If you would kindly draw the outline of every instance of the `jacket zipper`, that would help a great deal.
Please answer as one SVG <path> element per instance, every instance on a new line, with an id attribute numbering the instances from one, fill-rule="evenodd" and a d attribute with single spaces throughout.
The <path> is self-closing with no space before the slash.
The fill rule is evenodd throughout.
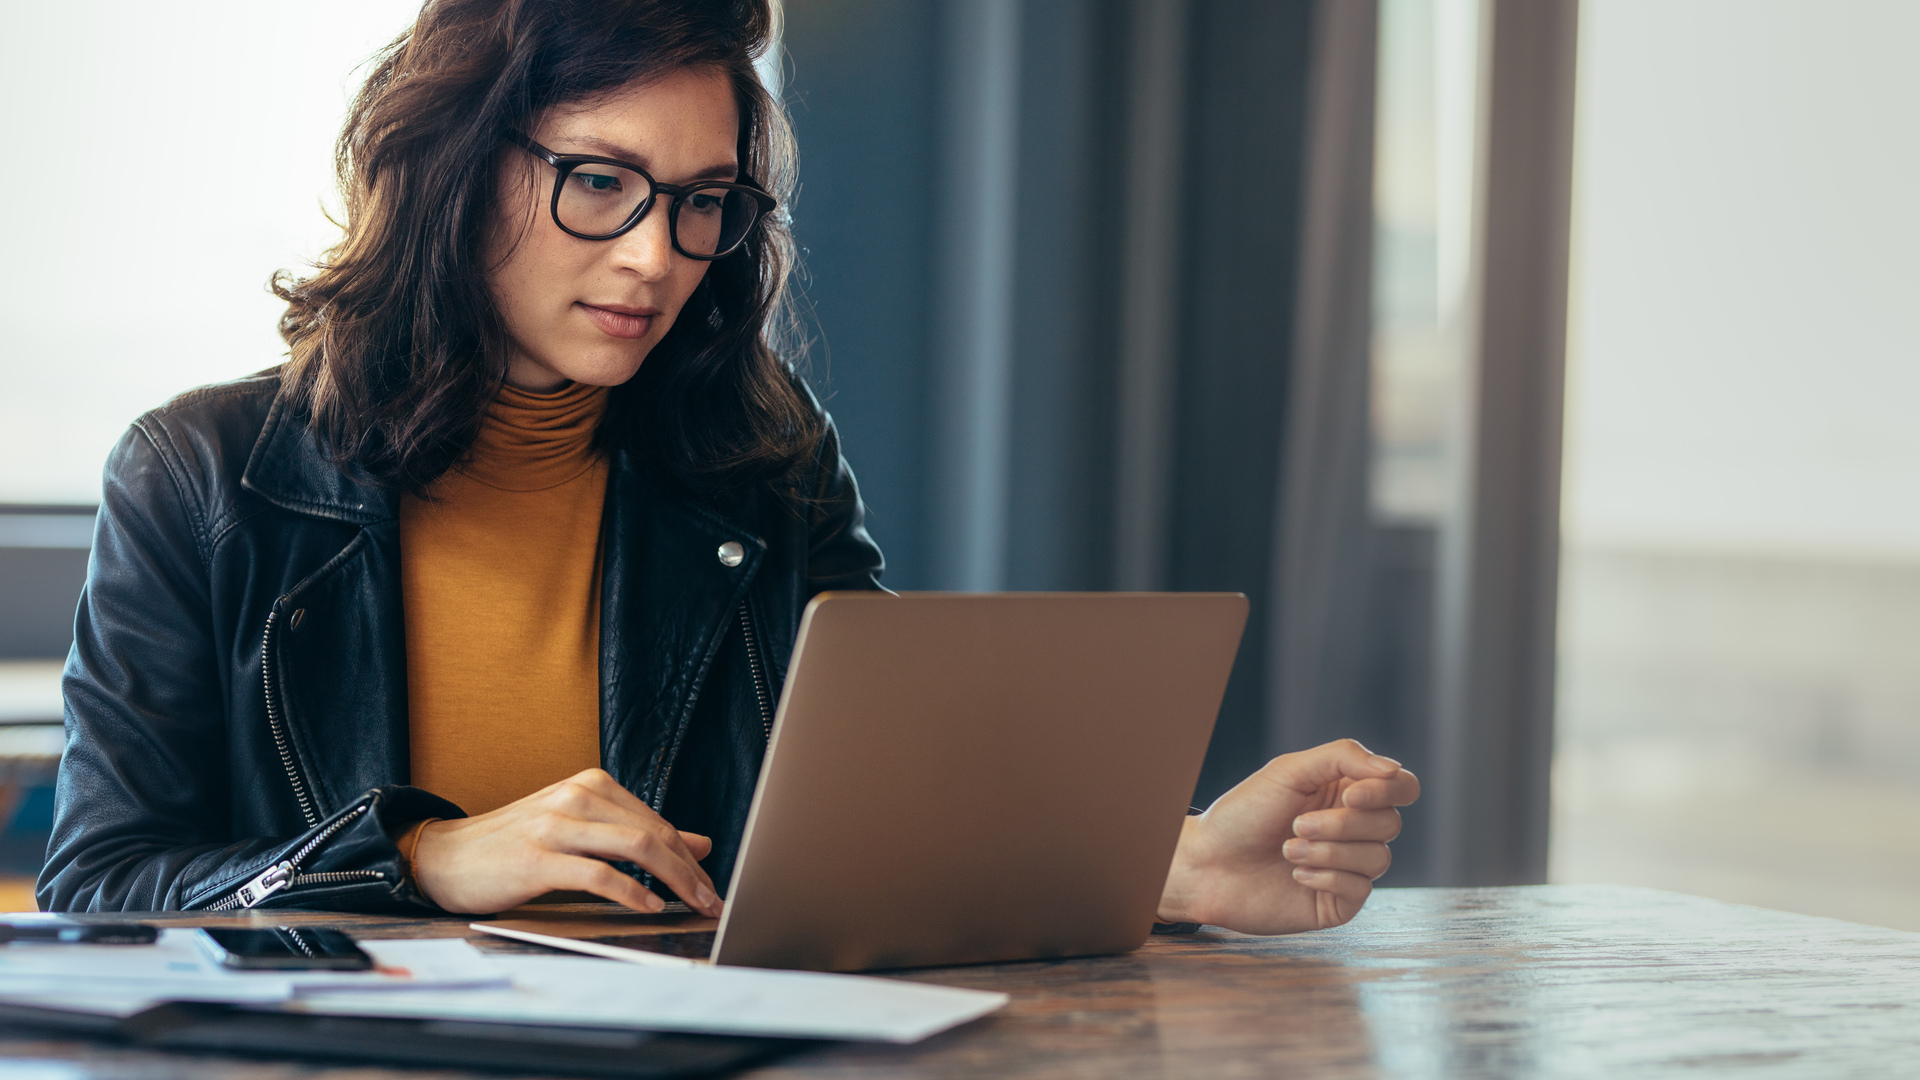
<path id="1" fill-rule="evenodd" d="M 758 709 L 763 723 L 763 746 L 770 742 L 772 715 L 768 682 L 762 669 L 752 618 L 747 600 L 743 597 L 740 608 L 740 617 Z"/>
<path id="2" fill-rule="evenodd" d="M 763 744 L 770 741 L 772 714 L 768 684 L 759 656 L 756 637 L 747 600 L 743 597 L 740 607 L 740 622 L 744 637 L 750 670 L 754 686 L 757 706 L 763 725 Z M 664 799 L 674 762 L 669 759 L 653 792 L 653 799 L 650 804 L 657 812 L 664 807 Z M 698 690 L 694 698 L 687 703 L 687 710 L 689 717 L 697 700 Z"/>
<path id="3" fill-rule="evenodd" d="M 311 838 L 289 857 L 275 864 L 242 885 L 232 894 L 206 909 L 213 912 L 255 907 L 264 899 L 287 888 L 310 884 L 338 883 L 348 881 L 385 880 L 385 875 L 378 871 L 368 870 L 324 872 L 309 874 L 298 874 L 298 866 L 327 840 L 366 813 L 372 807 L 370 801 L 346 813 Z"/>
<path id="4" fill-rule="evenodd" d="M 284 719 L 276 702 L 274 672 L 274 635 L 280 614 L 288 599 L 285 595 L 276 600 L 269 613 L 263 635 L 262 662 L 265 702 L 270 731 L 303 818 L 308 827 L 316 826 L 320 819 L 314 809 L 307 785 L 298 767 Z"/>

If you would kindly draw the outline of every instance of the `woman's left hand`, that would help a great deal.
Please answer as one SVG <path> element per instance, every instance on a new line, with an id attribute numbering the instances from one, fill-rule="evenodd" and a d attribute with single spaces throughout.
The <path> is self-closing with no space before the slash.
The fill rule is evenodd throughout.
<path id="1" fill-rule="evenodd" d="M 1187 819 L 1163 893 L 1158 916 L 1168 922 L 1199 922 L 1253 934 L 1282 934 L 1337 926 L 1355 917 L 1370 894 L 1373 880 L 1385 872 L 1392 860 L 1386 844 L 1400 833 L 1399 807 L 1414 803 L 1420 792 L 1419 779 L 1391 759 L 1374 755 L 1356 741 L 1349 739 L 1278 757 L 1218 799 L 1203 815 Z"/>

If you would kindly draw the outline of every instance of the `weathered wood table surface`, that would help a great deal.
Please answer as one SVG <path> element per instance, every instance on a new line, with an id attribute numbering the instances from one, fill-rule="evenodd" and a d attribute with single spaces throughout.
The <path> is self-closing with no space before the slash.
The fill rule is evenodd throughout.
<path id="1" fill-rule="evenodd" d="M 1546 886 L 1525 888 L 1381 890 L 1354 924 L 1338 930 L 1285 938 L 1252 938 L 1223 932 L 1155 939 L 1128 956 L 915 972 L 920 980 L 1009 992 L 1014 1001 L 992 1017 L 909 1047 L 826 1044 L 748 1074 L 755 1078 L 1058 1077 L 1695 1076 L 1920 1076 L 1920 935 L 1625 887 Z M 0 1075 L 109 1080 L 185 1077 L 237 1080 L 244 1077 L 419 1078 L 419 1072 L 140 1052 L 105 1044 L 54 1040 L 15 1030 L 0 1035 Z M 260 921 L 348 923 L 360 937 L 467 936 L 491 951 L 541 951 L 466 931 L 464 920 L 396 920 L 277 911 Z M 171 923 L 246 922 L 172 915 L 154 918 Z"/>

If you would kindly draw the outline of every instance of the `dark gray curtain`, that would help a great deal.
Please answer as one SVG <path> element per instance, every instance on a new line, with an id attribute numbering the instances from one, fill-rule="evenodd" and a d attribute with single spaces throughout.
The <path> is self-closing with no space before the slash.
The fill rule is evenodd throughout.
<path id="1" fill-rule="evenodd" d="M 1563 325 L 1573 0 L 1493 2 L 1486 244 L 1474 499 L 1448 565 L 1434 528 L 1377 523 L 1368 517 L 1370 282 L 1375 3 L 1356 0 L 788 0 L 786 86 L 804 154 L 795 229 L 806 252 L 815 370 L 867 496 L 893 588 L 1236 590 L 1254 609 L 1196 797 L 1205 801 L 1276 754 L 1349 733 L 1423 771 L 1430 793 L 1398 848 L 1395 883 L 1540 880 L 1544 873 L 1558 470 L 1560 329 Z"/>
<path id="2" fill-rule="evenodd" d="M 1324 538 L 1288 534 L 1287 500 L 1357 511 L 1365 528 L 1365 335 L 1371 146 L 1372 4 L 1352 4 L 1334 64 L 1315 63 L 1316 35 L 1327 36 L 1315 3 L 1262 0 L 1060 0 L 1043 4 L 1006 0 L 795 0 L 786 11 L 787 84 L 805 162 L 794 217 L 809 269 L 808 296 L 818 327 L 815 368 L 870 502 L 894 588 L 1053 589 L 1159 588 L 1245 591 L 1256 606 L 1200 788 L 1206 798 L 1262 763 L 1280 740 L 1313 733 L 1279 706 L 1275 636 L 1301 635 L 1300 620 L 1277 620 L 1281 591 L 1306 578 L 1279 553 Z M 1349 155 L 1315 197 L 1336 207 L 1337 229 L 1316 231 L 1316 258 L 1336 261 L 1342 277 L 1314 294 L 1347 296 L 1340 318 L 1297 326 L 1303 251 L 1310 111 L 1335 111 L 1317 130 Z M 1312 394 L 1344 397 L 1334 412 L 1295 397 L 1295 359 L 1305 331 Z M 1304 444 L 1290 450 L 1292 417 L 1323 420 Z M 1341 456 L 1339 473 L 1322 477 L 1305 460 Z M 1314 80 L 1344 80 L 1344 90 L 1316 94 Z M 885 215 L 868 210 L 884 190 Z"/>

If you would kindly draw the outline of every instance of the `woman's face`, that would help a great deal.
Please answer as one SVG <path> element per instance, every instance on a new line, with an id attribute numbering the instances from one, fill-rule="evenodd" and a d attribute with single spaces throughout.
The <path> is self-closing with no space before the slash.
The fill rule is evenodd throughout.
<path id="1" fill-rule="evenodd" d="M 612 241 L 586 241 L 559 230 L 549 211 L 555 170 L 515 146 L 503 157 L 499 216 L 488 255 L 490 290 L 502 315 L 511 345 L 507 382 L 535 392 L 552 390 L 569 381 L 606 386 L 627 382 L 666 333 L 709 265 L 677 253 L 669 240 L 667 196 L 660 196 L 637 227 Z M 552 109 L 528 135 L 554 153 L 598 155 L 640 165 L 659 183 L 683 185 L 698 179 L 736 180 L 738 172 L 736 146 L 739 118 L 732 88 L 726 74 L 704 69 L 681 69 L 652 81 L 632 84 L 588 106 Z"/>

